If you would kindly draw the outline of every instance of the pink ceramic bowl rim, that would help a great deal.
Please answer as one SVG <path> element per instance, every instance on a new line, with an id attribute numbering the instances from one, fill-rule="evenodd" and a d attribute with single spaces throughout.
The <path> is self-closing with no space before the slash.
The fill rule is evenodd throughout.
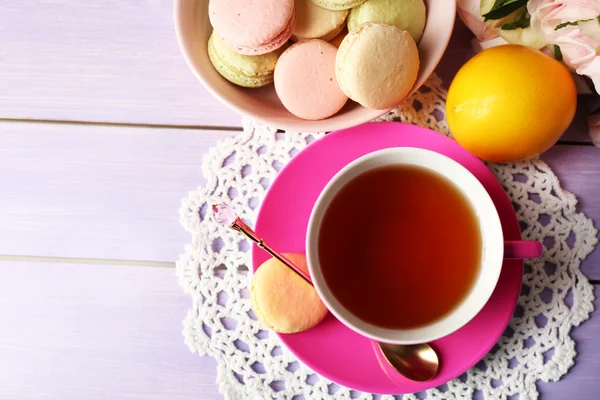
<path id="1" fill-rule="evenodd" d="M 464 150 L 454 141 L 440 134 L 418 126 L 395 123 L 369 123 L 345 130 L 334 132 L 316 141 L 295 156 L 280 172 L 271 185 L 262 203 L 256 222 L 256 232 L 281 251 L 305 253 L 305 239 L 310 213 L 321 191 L 333 176 L 347 164 L 368 153 L 391 147 L 417 147 L 431 150 L 450 157 L 468 169 L 483 185 L 495 204 L 502 225 L 503 235 L 506 240 L 521 240 L 521 234 L 518 221 L 510 200 L 492 172 L 478 159 Z M 438 376 L 429 382 L 415 382 L 399 376 L 389 377 L 381 367 L 369 339 L 352 331 L 330 314 L 315 328 L 298 334 L 277 334 L 281 341 L 298 359 L 325 378 L 347 387 L 365 392 L 385 394 L 398 394 L 418 392 L 439 386 L 459 376 L 472 367 L 489 352 L 507 327 L 517 303 L 521 287 L 523 268 L 523 260 L 504 260 L 502 270 L 493 294 L 479 314 L 459 330 L 432 343 L 442 360 Z M 254 270 L 269 257 L 262 250 L 252 247 L 252 264 Z"/>
<path id="2" fill-rule="evenodd" d="M 223 104 L 243 115 L 256 119 L 278 128 L 300 132 L 325 132 L 343 129 L 371 121 L 389 112 L 392 109 L 380 110 L 372 110 L 360 107 L 345 114 L 343 118 L 329 118 L 315 121 L 278 117 L 268 118 L 248 110 L 234 99 L 230 99 L 219 90 L 204 71 L 196 67 L 191 51 L 186 43 L 190 40 L 185 33 L 188 22 L 186 18 L 186 8 L 192 0 L 174 0 L 174 21 L 176 36 L 182 53 L 187 65 L 208 91 Z M 411 91 L 405 98 L 408 98 L 422 86 L 433 72 L 441 59 L 450 40 L 456 16 L 456 1 L 449 1 L 443 5 L 448 8 L 445 12 L 449 15 L 450 34 L 444 36 L 441 41 L 444 51 L 434 54 L 427 54 L 431 58 L 427 70 L 419 72 L 417 81 Z M 429 35 L 428 42 L 441 40 Z M 418 46 L 421 54 L 423 37 Z M 440 29 L 438 26 L 430 29 Z M 263 88 L 252 90 L 262 90 Z"/>

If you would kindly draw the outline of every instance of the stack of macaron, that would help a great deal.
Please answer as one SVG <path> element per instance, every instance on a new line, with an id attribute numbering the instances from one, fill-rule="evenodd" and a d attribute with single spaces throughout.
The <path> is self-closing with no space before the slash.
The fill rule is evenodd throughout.
<path id="1" fill-rule="evenodd" d="M 415 83 L 419 68 L 419 56 L 417 46 L 425 27 L 426 11 L 424 0 L 209 0 L 209 19 L 214 30 L 208 42 L 208 55 L 214 67 L 224 78 L 237 85 L 249 88 L 258 88 L 274 82 L 276 92 L 284 107 L 299 118 L 317 120 L 332 116 L 343 108 L 349 98 L 367 108 L 383 110 L 393 107 L 405 98 Z"/>

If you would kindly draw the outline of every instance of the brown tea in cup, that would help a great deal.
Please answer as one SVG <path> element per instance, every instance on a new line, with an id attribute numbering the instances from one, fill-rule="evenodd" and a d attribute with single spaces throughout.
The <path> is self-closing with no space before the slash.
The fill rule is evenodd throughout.
<path id="1" fill-rule="evenodd" d="M 385 328 L 396 329 L 409 329 L 428 325 L 452 312 L 468 295 L 479 273 L 482 256 L 482 242 L 478 219 L 468 199 L 454 184 L 440 174 L 420 166 L 394 165 L 372 169 L 355 177 L 341 188 L 328 206 L 322 221 L 318 237 L 318 256 L 326 283 L 331 292 L 347 310 L 365 322 Z"/>

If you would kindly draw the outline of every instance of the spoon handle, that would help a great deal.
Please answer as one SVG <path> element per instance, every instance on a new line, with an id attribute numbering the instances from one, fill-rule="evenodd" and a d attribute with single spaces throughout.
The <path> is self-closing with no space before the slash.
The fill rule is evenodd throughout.
<path id="1" fill-rule="evenodd" d="M 282 254 L 278 252 L 262 239 L 258 237 L 254 231 L 244 222 L 238 217 L 231 226 L 231 228 L 241 233 L 253 242 L 259 247 L 291 269 L 312 285 L 311 277 L 305 271 L 301 269 L 288 259 Z"/>

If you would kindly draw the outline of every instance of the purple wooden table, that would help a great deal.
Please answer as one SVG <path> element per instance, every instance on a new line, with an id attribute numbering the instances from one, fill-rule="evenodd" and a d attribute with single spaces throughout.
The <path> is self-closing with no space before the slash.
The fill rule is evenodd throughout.
<path id="1" fill-rule="evenodd" d="M 172 24 L 172 2 L 167 0 L 130 1 L 23 0 L 1 2 L 0 11 L 0 258 L 0 399 L 219 399 L 214 361 L 191 353 L 183 343 L 182 322 L 192 302 L 178 286 L 173 269 L 175 261 L 190 238 L 177 222 L 180 199 L 204 180 L 199 166 L 203 155 L 216 141 L 241 131 L 241 118 L 214 100 L 188 70 L 178 50 Z M 595 99 L 587 98 L 580 102 L 581 114 L 560 143 L 543 156 L 560 178 L 563 187 L 578 195 L 580 210 L 600 223 L 600 150 L 590 145 L 582 116 Z M 576 364 L 559 383 L 539 384 L 543 399 L 596 399 L 600 386 L 600 347 L 597 337 L 600 330 L 600 317 L 597 310 L 589 321 L 573 331 L 579 355 Z M 458 66 L 471 56 L 468 32 L 459 25 L 439 72 L 448 84 Z M 600 284 L 600 252 L 596 251 L 585 262 L 582 269 L 595 284 Z"/>

